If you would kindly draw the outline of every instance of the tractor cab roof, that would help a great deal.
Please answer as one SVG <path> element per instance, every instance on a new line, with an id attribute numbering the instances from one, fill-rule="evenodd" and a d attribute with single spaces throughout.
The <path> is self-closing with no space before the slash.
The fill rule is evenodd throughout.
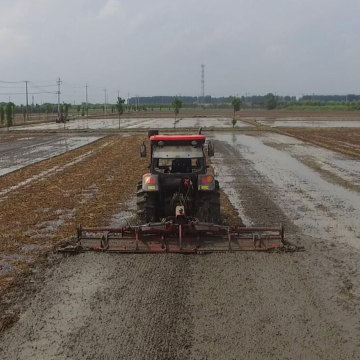
<path id="1" fill-rule="evenodd" d="M 150 141 L 152 144 L 156 144 L 160 141 L 164 143 L 161 145 L 186 145 L 188 144 L 195 145 L 191 142 L 196 142 L 195 146 L 196 145 L 201 145 L 205 143 L 205 136 L 203 135 L 154 135 L 150 137 Z"/>

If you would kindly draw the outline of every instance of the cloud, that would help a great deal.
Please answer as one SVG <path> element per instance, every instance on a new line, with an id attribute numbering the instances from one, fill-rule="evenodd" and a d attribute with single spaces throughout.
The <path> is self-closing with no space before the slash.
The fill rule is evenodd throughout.
<path id="1" fill-rule="evenodd" d="M 21 55 L 23 51 L 29 48 L 32 42 L 32 34 L 30 28 L 29 19 L 32 19 L 35 24 L 37 17 L 41 17 L 48 8 L 51 0 L 34 0 L 30 2 L 27 0 L 17 0 L 15 1 L 3 2 L 0 6 L 1 19 L 0 30 L 0 49 L 2 49 L 0 61 L 2 62 Z"/>
<path id="2" fill-rule="evenodd" d="M 10 58 L 17 55 L 26 48 L 30 45 L 30 39 L 28 35 L 20 30 L 16 30 L 12 28 L 8 27 L 4 27 L 0 29 L 0 47 L 2 50 L 1 60 L 6 60 L 4 59 Z"/>
<path id="3" fill-rule="evenodd" d="M 11 1 L 7 3 L 0 4 L 1 20 L 1 25 L 4 26 L 8 25 L 17 26 L 21 26 L 28 23 L 30 21 L 35 17 L 41 16 L 45 14 L 51 4 L 51 0 L 34 0 L 30 1 L 26 0 L 18 0 L 14 1 Z"/>
<path id="4" fill-rule="evenodd" d="M 119 88 L 126 92 L 142 94 L 190 93 L 194 94 L 199 91 L 201 62 L 206 64 L 206 92 L 215 96 L 246 92 L 259 93 L 271 92 L 297 94 L 312 90 L 320 92 L 358 92 L 360 77 L 356 60 L 360 58 L 360 46 L 358 41 L 360 4 L 359 0 L 339 0 L 274 0 L 224 0 L 220 6 L 218 0 L 58 0 L 0 0 L 0 64 L 6 71 L 7 79 L 27 78 L 33 81 L 44 78 L 52 78 L 55 74 L 81 84 L 88 82 L 92 85 L 93 96 L 102 99 L 104 87 L 113 88 L 115 100 Z M 101 90 L 95 96 L 95 87 Z M 64 54 L 72 56 L 58 56 Z"/>
<path id="5" fill-rule="evenodd" d="M 119 13 L 121 6 L 120 2 L 116 0 L 108 0 L 100 11 L 98 15 L 99 18 L 103 18 L 113 16 Z"/>

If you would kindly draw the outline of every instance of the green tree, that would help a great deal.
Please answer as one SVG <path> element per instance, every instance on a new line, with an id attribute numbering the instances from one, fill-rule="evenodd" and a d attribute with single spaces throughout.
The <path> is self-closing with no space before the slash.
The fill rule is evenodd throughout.
<path id="1" fill-rule="evenodd" d="M 119 125 L 119 130 L 120 128 L 120 121 L 121 115 L 122 115 L 124 111 L 124 107 L 125 99 L 123 99 L 120 97 L 117 98 L 116 108 L 118 113 Z"/>
<path id="2" fill-rule="evenodd" d="M 172 107 L 174 108 L 175 122 L 178 114 L 182 106 L 182 101 L 180 99 L 176 98 L 172 101 Z"/>
<path id="3" fill-rule="evenodd" d="M 69 109 L 71 106 L 70 104 L 62 103 L 64 104 L 60 105 L 60 121 L 63 122 L 64 126 L 64 130 L 65 128 L 65 124 L 67 120 L 68 122 L 68 115 Z"/>
<path id="4" fill-rule="evenodd" d="M 11 102 L 8 102 L 5 108 L 6 119 L 6 123 L 7 127 L 11 127 L 13 125 L 13 121 L 14 111 L 15 104 Z"/>
<path id="5" fill-rule="evenodd" d="M 85 115 L 85 107 L 82 107 L 81 112 L 81 116 L 84 117 Z"/>
<path id="6" fill-rule="evenodd" d="M 64 104 L 63 113 L 63 120 L 64 122 L 68 121 L 69 109 L 71 108 L 71 104 L 64 103 L 66 104 Z"/>
<path id="7" fill-rule="evenodd" d="M 0 106 L 0 116 L 1 124 L 3 124 L 5 119 L 5 111 L 3 106 Z"/>
<path id="8" fill-rule="evenodd" d="M 265 105 L 266 109 L 271 110 L 276 108 L 277 106 L 277 100 L 273 93 L 268 93 L 265 97 Z"/>
<path id="9" fill-rule="evenodd" d="M 59 118 L 59 122 L 63 122 L 64 126 L 64 130 L 65 128 L 64 112 L 64 105 L 60 105 L 59 110 L 59 115 L 58 113 Z"/>
<path id="10" fill-rule="evenodd" d="M 232 97 L 231 99 L 231 103 L 233 107 L 233 117 L 232 122 L 233 128 L 234 128 L 237 122 L 236 117 L 235 119 L 236 113 L 236 112 L 240 110 L 242 104 L 240 98 L 236 97 Z"/>

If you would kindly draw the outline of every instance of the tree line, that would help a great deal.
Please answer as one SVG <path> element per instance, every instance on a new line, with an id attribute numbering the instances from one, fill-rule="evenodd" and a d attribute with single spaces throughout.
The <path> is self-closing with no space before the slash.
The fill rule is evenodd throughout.
<path id="1" fill-rule="evenodd" d="M 33 104 L 27 106 L 23 105 L 16 105 L 12 102 L 4 103 L 0 103 L 0 120 L 1 126 L 12 126 L 14 120 L 15 114 L 22 114 L 25 122 L 27 115 L 38 114 L 57 114 L 60 121 L 65 122 L 69 119 L 69 113 L 84 117 L 90 110 L 93 112 L 105 112 L 118 113 L 119 117 L 119 128 L 120 126 L 120 118 L 124 111 L 144 111 L 180 109 L 181 107 L 192 108 L 205 108 L 234 109 L 233 124 L 236 125 L 235 113 L 241 109 L 266 109 L 271 110 L 275 109 L 300 110 L 360 110 L 360 95 L 348 94 L 350 95 L 304 95 L 298 99 L 293 96 L 281 96 L 271 93 L 264 95 L 258 95 L 235 97 L 211 97 L 209 95 L 200 100 L 204 102 L 199 103 L 199 98 L 188 96 L 164 96 L 138 97 L 130 98 L 127 104 L 124 99 L 118 98 L 116 103 L 107 105 L 95 103 L 85 103 L 74 105 L 67 103 L 60 104 L 60 112 L 58 115 L 58 105 L 55 103 Z"/>

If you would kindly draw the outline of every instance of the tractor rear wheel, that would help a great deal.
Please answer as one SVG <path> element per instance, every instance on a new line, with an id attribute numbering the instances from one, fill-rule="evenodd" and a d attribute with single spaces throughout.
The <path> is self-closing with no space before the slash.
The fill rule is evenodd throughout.
<path id="1" fill-rule="evenodd" d="M 140 181 L 137 186 L 137 214 L 139 218 L 140 221 L 146 223 L 151 222 L 155 222 L 156 220 L 156 193 L 142 191 L 142 184 Z"/>
<path id="2" fill-rule="evenodd" d="M 211 192 L 199 192 L 198 204 L 197 217 L 201 222 L 205 222 L 219 224 L 221 223 L 220 202 L 220 194 L 218 189 Z"/>

